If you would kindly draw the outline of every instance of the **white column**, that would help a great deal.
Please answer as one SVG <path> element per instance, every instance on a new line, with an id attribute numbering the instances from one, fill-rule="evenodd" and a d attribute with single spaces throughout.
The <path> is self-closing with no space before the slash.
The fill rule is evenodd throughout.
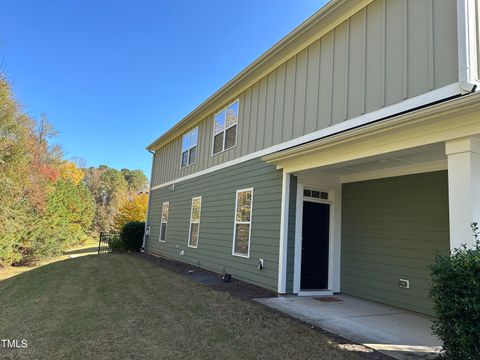
<path id="1" fill-rule="evenodd" d="M 279 253 L 278 276 L 278 293 L 282 294 L 286 293 L 286 280 L 288 239 L 289 206 L 290 182 L 290 174 L 284 171 L 283 172 L 282 192 L 281 213 L 280 242 L 279 243 Z"/>
<path id="2" fill-rule="evenodd" d="M 450 233 L 450 248 L 453 249 L 465 244 L 470 247 L 474 245 L 474 240 L 470 225 L 473 221 L 480 223 L 480 139 L 473 137 L 466 137 L 463 138 L 446 141 L 446 152 L 448 159 L 449 207 Z"/>

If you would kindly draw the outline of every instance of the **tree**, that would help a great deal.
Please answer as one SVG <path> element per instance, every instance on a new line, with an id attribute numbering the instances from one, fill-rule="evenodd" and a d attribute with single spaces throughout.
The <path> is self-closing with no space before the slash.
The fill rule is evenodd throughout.
<path id="1" fill-rule="evenodd" d="M 93 197 L 83 182 L 76 184 L 69 179 L 60 179 L 53 184 L 53 189 L 49 195 L 45 211 L 35 218 L 29 234 L 22 243 L 22 255 L 24 262 L 30 263 L 42 258 L 58 254 L 70 246 L 76 244 L 80 243 L 86 239 L 88 235 L 86 230 L 90 228 L 95 214 L 95 203 Z"/>
<path id="2" fill-rule="evenodd" d="M 90 192 L 82 181 L 83 172 L 72 163 L 63 161 L 60 147 L 51 145 L 50 140 L 56 133 L 44 114 L 38 122 L 26 114 L 14 97 L 7 81 L 0 76 L 0 257 L 0 265 L 16 263 L 28 263 L 61 251 L 68 245 L 81 240 L 87 236 L 93 218 L 95 204 Z"/>
<path id="3" fill-rule="evenodd" d="M 83 171 L 77 167 L 75 163 L 68 161 L 63 161 L 60 166 L 59 169 L 59 176 L 64 180 L 69 180 L 73 182 L 73 184 L 78 185 L 84 179 L 85 175 Z"/>
<path id="4" fill-rule="evenodd" d="M 121 172 L 104 165 L 101 165 L 97 168 L 92 167 L 85 170 L 85 183 L 93 195 L 96 203 L 96 211 L 94 223 L 95 232 L 110 231 L 114 228 L 114 221 L 121 203 L 128 196 L 128 184 Z"/>
<path id="5" fill-rule="evenodd" d="M 148 199 L 148 195 L 144 193 L 140 194 L 135 194 L 130 198 L 123 201 L 115 218 L 115 226 L 117 230 L 121 230 L 123 226 L 127 223 L 136 221 L 137 222 L 145 222 Z"/>
<path id="6" fill-rule="evenodd" d="M 124 177 L 128 184 L 128 190 L 130 194 L 136 193 L 144 186 L 148 183 L 148 180 L 143 171 L 139 170 L 131 170 L 123 168 L 121 171 Z"/>
<path id="7" fill-rule="evenodd" d="M 32 159 L 32 155 L 29 149 L 33 141 L 33 130 L 34 124 L 33 120 L 23 113 L 20 106 L 14 98 L 8 83 L 4 78 L 0 76 L 0 205 L 0 263 L 9 263 L 19 260 L 21 256 L 17 251 L 17 246 L 25 230 L 22 225 L 27 221 L 31 206 L 27 196 L 30 180 L 30 166 Z"/>

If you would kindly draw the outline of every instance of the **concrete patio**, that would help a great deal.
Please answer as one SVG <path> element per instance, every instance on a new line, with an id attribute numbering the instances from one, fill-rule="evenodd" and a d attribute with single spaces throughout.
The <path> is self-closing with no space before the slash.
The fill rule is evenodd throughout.
<path id="1" fill-rule="evenodd" d="M 267 306 L 346 338 L 374 349 L 397 359 L 433 359 L 441 346 L 440 340 L 431 334 L 431 318 L 405 310 L 345 295 L 336 295 L 327 297 L 310 297 L 288 296 L 272 298 L 255 299 L 259 302 Z"/>

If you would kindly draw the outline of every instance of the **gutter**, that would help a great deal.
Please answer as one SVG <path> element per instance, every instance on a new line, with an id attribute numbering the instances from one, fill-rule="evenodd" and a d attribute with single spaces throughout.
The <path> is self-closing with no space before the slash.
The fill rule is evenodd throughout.
<path id="1" fill-rule="evenodd" d="M 477 24 L 477 7 L 476 0 L 457 0 L 457 26 L 458 48 L 459 84 L 461 88 L 465 93 L 476 91 L 476 86 L 480 85 L 478 70 L 478 48 L 477 39 L 479 35 Z"/>
<path id="2" fill-rule="evenodd" d="M 151 185 L 153 180 L 153 174 L 155 162 L 155 152 L 151 150 L 147 149 L 148 152 L 152 154 L 152 164 L 150 176 L 150 180 L 147 205 L 146 211 L 146 215 L 144 233 L 142 245 L 141 250 L 142 253 L 145 252 L 145 248 L 146 238 L 148 236 L 150 235 L 150 231 L 148 231 L 148 235 L 147 234 L 147 229 L 149 229 L 148 222 L 148 217 L 151 199 L 152 187 Z"/>
<path id="3" fill-rule="evenodd" d="M 383 118 L 368 124 L 349 129 L 293 147 L 288 148 L 284 150 L 263 156 L 262 160 L 269 164 L 276 164 L 280 161 L 287 160 L 294 157 L 308 153 L 312 151 L 338 144 L 340 142 L 356 136 L 356 137 L 385 129 L 390 129 L 408 122 L 413 123 L 426 120 L 436 116 L 447 116 L 452 113 L 464 112 L 466 113 L 476 108 L 480 109 L 480 92 L 465 94 L 422 106 L 415 109 Z"/>

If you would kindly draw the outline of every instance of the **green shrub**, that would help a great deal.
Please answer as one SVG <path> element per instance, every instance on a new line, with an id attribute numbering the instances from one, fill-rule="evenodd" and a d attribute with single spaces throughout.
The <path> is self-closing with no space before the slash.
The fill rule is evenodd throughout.
<path id="1" fill-rule="evenodd" d="M 432 268 L 432 283 L 431 294 L 438 319 L 434 321 L 433 332 L 443 341 L 443 351 L 442 356 L 447 359 L 456 360 L 471 360 L 479 358 L 480 350 L 480 244 L 477 238 L 479 233 L 475 222 L 472 227 L 476 241 L 476 247 L 468 249 L 464 246 L 453 251 L 448 255 L 437 255 Z"/>
<path id="2" fill-rule="evenodd" d="M 119 234 L 113 234 L 109 236 L 108 241 L 109 246 L 112 252 L 121 252 L 125 251 L 124 246 L 122 242 Z"/>
<path id="3" fill-rule="evenodd" d="M 120 235 L 120 237 L 124 250 L 129 251 L 139 251 L 142 246 L 145 226 L 145 222 L 132 221 L 125 224 L 122 228 Z"/>

